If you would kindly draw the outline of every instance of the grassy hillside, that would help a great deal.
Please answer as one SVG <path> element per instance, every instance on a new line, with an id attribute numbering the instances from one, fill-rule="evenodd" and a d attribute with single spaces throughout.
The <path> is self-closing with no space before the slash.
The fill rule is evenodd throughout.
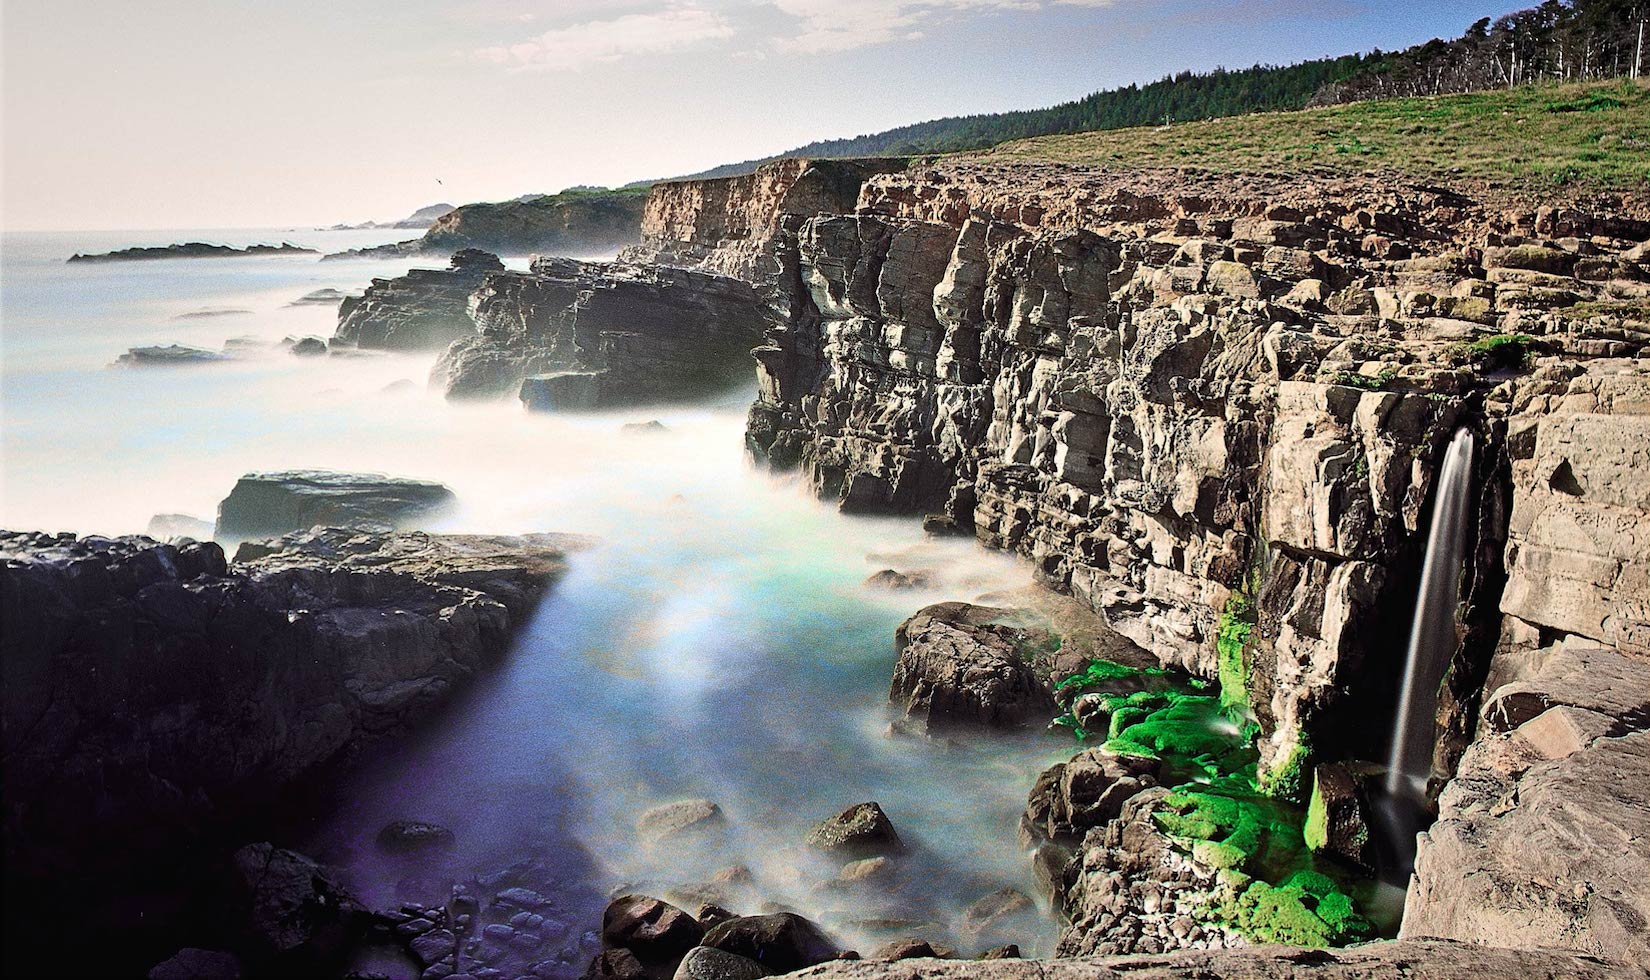
<path id="1" fill-rule="evenodd" d="M 1164 126 L 1038 137 L 1006 143 L 977 155 L 990 160 L 1038 160 L 1118 167 L 1196 167 L 1219 172 L 1285 172 L 1312 169 L 1349 172 L 1394 171 L 1415 176 L 1451 175 L 1535 186 L 1565 185 L 1591 189 L 1650 189 L 1650 84 L 1612 83 L 1542 85 L 1459 95 L 1384 100 L 1291 112 L 1268 113 Z"/>

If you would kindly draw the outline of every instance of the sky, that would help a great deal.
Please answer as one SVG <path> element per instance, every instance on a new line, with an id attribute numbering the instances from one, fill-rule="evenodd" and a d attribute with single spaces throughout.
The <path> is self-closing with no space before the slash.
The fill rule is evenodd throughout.
<path id="1" fill-rule="evenodd" d="M 1285 62 L 1455 36 L 1474 20 L 1529 5 L 1500 0 L 575 0 L 0 0 L 0 227 L 9 230 L 281 227 L 396 219 L 430 203 L 498 200 L 580 184 L 618 185 L 776 153 L 817 139 L 857 135 L 941 116 L 1043 106 L 1181 70 Z"/>

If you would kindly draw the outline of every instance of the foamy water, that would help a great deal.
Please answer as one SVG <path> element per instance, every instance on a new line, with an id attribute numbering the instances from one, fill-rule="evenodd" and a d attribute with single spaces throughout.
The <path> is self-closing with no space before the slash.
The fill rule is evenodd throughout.
<path id="1" fill-rule="evenodd" d="M 572 892 L 599 897 L 625 885 L 663 893 L 741 864 L 755 875 L 750 898 L 838 922 L 857 915 L 948 917 L 987 892 L 1009 885 L 1036 894 L 1014 827 L 1036 772 L 1071 751 L 1070 743 L 1041 736 L 912 740 L 887 735 L 893 627 L 922 604 L 1026 584 L 1026 568 L 967 541 L 926 541 L 913 519 L 846 518 L 807 496 L 795 482 L 752 470 L 741 450 L 746 391 L 710 403 L 574 416 L 529 415 L 516 404 L 450 405 L 424 386 L 434 355 L 299 359 L 275 350 L 232 363 L 160 369 L 107 368 L 126 347 L 174 342 L 216 348 L 229 336 L 331 335 L 332 308 L 286 305 L 315 288 L 360 291 L 372 276 L 397 275 L 413 263 L 281 257 L 64 266 L 68 253 L 199 239 L 239 243 L 288 240 L 330 251 L 392 239 L 393 232 L 6 235 L 3 255 L 0 526 L 88 533 L 140 533 L 157 512 L 211 517 L 239 474 L 250 470 L 317 467 L 384 472 L 447 482 L 461 503 L 436 529 L 491 532 L 566 531 L 600 536 L 541 607 L 509 658 L 417 737 L 375 753 L 292 842 L 341 864 L 370 902 L 442 901 L 449 885 L 525 859 L 562 867 Z M 879 801 L 916 852 L 923 908 L 883 908 L 826 894 L 799 843 L 812 823 L 866 799 Z M 729 814 L 730 833 L 714 846 L 648 851 L 637 842 L 633 819 L 645 806 L 685 797 L 709 797 Z M 458 849 L 437 867 L 410 868 L 375 851 L 371 838 L 390 819 L 435 820 L 456 832 Z M 865 588 L 864 577 L 883 567 L 932 569 L 939 584 L 922 592 L 886 593 Z M 668 426 L 665 434 L 623 435 L 623 423 L 656 419 Z M 1019 940 L 1030 951 L 1047 948 L 1053 926 Z M 178 318 L 211 307 L 249 312 Z"/>

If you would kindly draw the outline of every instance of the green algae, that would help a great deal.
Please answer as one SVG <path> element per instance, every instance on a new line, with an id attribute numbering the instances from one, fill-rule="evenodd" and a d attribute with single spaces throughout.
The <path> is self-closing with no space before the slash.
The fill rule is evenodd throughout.
<path id="1" fill-rule="evenodd" d="M 1307 791 L 1306 778 L 1312 753 L 1309 741 L 1303 733 L 1279 755 L 1272 766 L 1259 774 L 1258 783 L 1260 790 L 1267 795 L 1297 803 L 1305 802 Z"/>
<path id="2" fill-rule="evenodd" d="M 1313 947 L 1340 945 L 1374 937 L 1375 931 L 1352 897 L 1360 883 L 1332 864 L 1320 866 L 1306 837 L 1307 814 L 1298 803 L 1311 750 L 1307 743 L 1296 743 L 1271 775 L 1258 774 L 1257 728 L 1250 713 L 1243 658 L 1255 623 L 1253 604 L 1244 593 L 1234 592 L 1220 621 L 1220 691 L 1208 693 L 1209 684 L 1196 687 L 1176 673 L 1097 661 L 1056 688 L 1068 705 L 1082 695 L 1095 699 L 1108 720 L 1104 732 L 1087 732 L 1070 712 L 1058 720 L 1082 740 L 1100 736 L 1105 753 L 1157 760 L 1162 784 L 1173 787 L 1152 819 L 1175 846 L 1206 867 L 1222 871 L 1224 898 L 1205 913 L 1256 942 L 1280 942 Z M 1147 690 L 1121 690 L 1145 681 L 1154 682 Z"/>

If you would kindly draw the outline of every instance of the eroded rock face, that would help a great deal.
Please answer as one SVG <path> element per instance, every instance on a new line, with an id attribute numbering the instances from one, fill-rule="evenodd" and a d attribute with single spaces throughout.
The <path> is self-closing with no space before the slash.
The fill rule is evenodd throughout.
<path id="1" fill-rule="evenodd" d="M 440 702 L 504 648 L 543 590 L 563 572 L 569 541 L 553 536 L 498 538 L 412 534 L 375 536 L 333 530 L 258 546 L 256 559 L 229 566 L 217 544 L 165 545 L 140 537 L 108 539 L 9 532 L 0 537 L 0 600 L 4 609 L 5 846 L 9 881 L 47 875 L 69 880 L 89 866 L 111 874 L 199 830 L 253 811 L 328 761 L 410 722 Z"/>
<path id="2" fill-rule="evenodd" d="M 750 375 L 749 352 L 772 319 L 767 308 L 750 284 L 723 276 L 688 270 L 620 263 L 589 263 L 557 258 L 536 258 L 529 273 L 506 272 L 489 275 L 471 297 L 469 309 L 478 333 L 452 344 L 437 365 L 431 379 L 452 398 L 470 398 L 520 394 L 531 403 L 545 395 L 544 408 L 592 408 L 694 397 L 725 389 Z M 568 385 L 552 380 L 559 378 L 580 381 L 576 399 Z"/>
<path id="3" fill-rule="evenodd" d="M 904 724 L 923 732 L 951 727 L 1043 727 L 1056 712 L 1048 670 L 1034 663 L 1037 652 L 1032 632 L 1000 621 L 1008 611 L 962 603 L 943 603 L 925 608 L 899 626 L 894 640 L 898 653 L 889 700 L 905 708 Z"/>
<path id="4" fill-rule="evenodd" d="M 251 473 L 242 476 L 219 506 L 215 535 L 229 542 L 305 530 L 318 526 L 347 528 L 380 533 L 414 525 L 436 515 L 456 501 L 452 491 L 439 483 L 377 474 L 349 473 L 320 470 L 300 470 Z"/>
<path id="5" fill-rule="evenodd" d="M 1479 738 L 1466 753 L 1454 779 L 1439 798 L 1439 819 L 1421 838 L 1403 924 L 1403 937 L 1443 937 L 1517 948 L 1563 947 L 1645 964 L 1650 958 L 1650 816 L 1650 664 L 1578 637 L 1540 650 L 1511 648 L 1498 655 L 1494 678 L 1501 683 L 1488 697 Z"/>
<path id="6" fill-rule="evenodd" d="M 362 297 L 345 297 L 340 304 L 334 343 L 366 349 L 408 350 L 439 350 L 457 339 L 475 334 L 475 325 L 468 315 L 468 298 L 489 272 L 503 270 L 503 264 L 494 254 L 466 248 L 453 255 L 448 269 L 415 269 L 396 279 L 374 279 Z"/>

